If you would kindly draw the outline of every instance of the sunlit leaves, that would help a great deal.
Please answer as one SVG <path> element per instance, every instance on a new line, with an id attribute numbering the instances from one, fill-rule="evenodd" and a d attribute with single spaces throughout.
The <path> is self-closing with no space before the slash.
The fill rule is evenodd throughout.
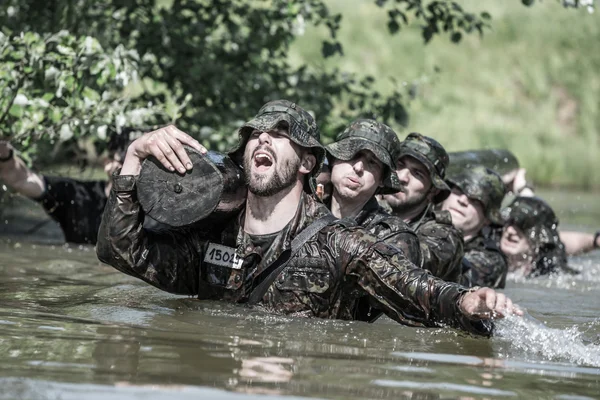
<path id="1" fill-rule="evenodd" d="M 3 57 L 0 79 L 0 131 L 3 137 L 12 140 L 15 145 L 23 147 L 31 152 L 36 141 L 42 139 L 49 141 L 67 141 L 90 135 L 98 135 L 100 126 L 116 126 L 118 118 L 121 126 L 133 121 L 139 126 L 155 122 L 158 116 L 165 120 L 164 107 L 140 106 L 123 96 L 123 90 L 129 81 L 137 78 L 137 53 L 120 46 L 111 51 L 105 51 L 97 40 L 89 36 L 77 37 L 63 30 L 53 34 L 41 35 L 30 31 L 11 36 L 0 33 L 0 47 Z"/>

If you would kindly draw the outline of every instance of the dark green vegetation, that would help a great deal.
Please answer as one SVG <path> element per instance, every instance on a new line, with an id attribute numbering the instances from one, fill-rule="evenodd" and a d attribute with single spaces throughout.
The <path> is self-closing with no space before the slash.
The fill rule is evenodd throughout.
<path id="1" fill-rule="evenodd" d="M 588 167 L 596 165 L 598 117 L 598 57 L 593 49 L 598 35 L 598 17 L 583 10 L 564 10 L 559 1 L 538 3 L 529 9 L 516 0 L 509 2 L 398 0 L 172 0 L 6 0 L 0 9 L 2 66 L 0 74 L 0 130 L 34 161 L 56 162 L 65 153 L 92 162 L 103 149 L 106 133 L 129 125 L 143 130 L 172 121 L 215 149 L 224 150 L 236 141 L 235 128 L 270 98 L 292 98 L 314 113 L 328 140 L 353 118 L 373 116 L 393 126 L 403 135 L 413 129 L 437 137 L 451 150 L 479 147 L 510 147 L 540 182 L 600 187 L 600 181 Z"/>

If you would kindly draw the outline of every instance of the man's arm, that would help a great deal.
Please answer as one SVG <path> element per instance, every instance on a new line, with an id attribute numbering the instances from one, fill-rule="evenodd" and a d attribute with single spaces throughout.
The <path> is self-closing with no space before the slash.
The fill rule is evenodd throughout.
<path id="1" fill-rule="evenodd" d="M 173 126 L 169 126 L 146 134 L 134 141 L 128 148 L 120 176 L 113 176 L 113 188 L 105 208 L 98 236 L 97 253 L 99 259 L 125 273 L 141 279 L 161 289 L 172 293 L 193 295 L 197 293 L 199 281 L 199 270 L 203 249 L 203 243 L 194 230 L 185 231 L 171 230 L 153 232 L 143 229 L 144 214 L 138 201 L 135 188 L 136 176 L 140 173 L 142 161 L 150 155 L 155 157 L 167 168 L 172 171 L 176 170 L 184 172 L 192 168 L 192 164 L 182 144 L 190 145 L 202 153 L 206 153 L 206 149 L 188 135 Z"/>
<path id="2" fill-rule="evenodd" d="M 481 321 L 495 317 L 500 317 L 507 313 L 520 312 L 504 295 L 487 288 L 473 290 L 469 290 L 457 284 L 442 281 L 410 263 L 398 249 L 383 242 L 374 242 L 374 238 L 357 229 L 341 231 L 339 237 L 335 240 L 342 269 L 347 277 L 354 280 L 389 317 L 403 324 L 415 326 L 436 326 L 447 325 L 477 334 L 491 335 L 491 325 Z"/>
<path id="3" fill-rule="evenodd" d="M 193 231 L 165 230 L 154 232 L 143 228 L 144 214 L 137 199 L 135 188 L 135 176 L 114 176 L 113 187 L 103 215 L 99 231 L 96 250 L 99 260 L 112 266 L 122 272 L 140 279 L 162 290 L 176 294 L 191 295 L 197 294 L 199 283 L 199 273 L 203 252 L 203 241 Z"/>
<path id="4" fill-rule="evenodd" d="M 0 159 L 8 158 L 12 152 L 12 157 L 5 161 L 0 161 L 0 180 L 10 188 L 20 194 L 32 199 L 36 199 L 42 196 L 45 190 L 45 185 L 43 177 L 29 169 L 23 160 L 16 155 L 12 146 L 7 141 L 0 141 Z"/>
<path id="5" fill-rule="evenodd" d="M 600 235 L 593 234 L 589 233 L 569 231 L 560 231 L 559 234 L 560 239 L 565 246 L 566 253 L 569 255 L 584 253 L 600 248 Z"/>
<path id="6" fill-rule="evenodd" d="M 421 243 L 421 247 L 423 260 L 423 268 L 428 270 L 435 276 L 449 282 L 458 282 L 462 269 L 462 260 L 464 253 L 464 245 L 461 233 L 457 229 L 450 225 L 439 224 L 434 221 L 430 221 L 422 225 L 417 232 L 418 237 Z"/>
<path id="7" fill-rule="evenodd" d="M 419 239 L 415 233 L 406 231 L 407 232 L 394 232 L 385 237 L 379 238 L 385 242 L 401 249 L 404 253 L 407 259 L 415 265 L 421 267 L 423 264 L 423 258 Z"/>

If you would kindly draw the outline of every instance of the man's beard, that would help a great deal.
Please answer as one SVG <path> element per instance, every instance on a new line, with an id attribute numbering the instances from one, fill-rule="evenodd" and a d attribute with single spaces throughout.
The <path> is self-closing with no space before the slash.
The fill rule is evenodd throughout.
<path id="1" fill-rule="evenodd" d="M 428 193 L 422 195 L 414 198 L 409 198 L 401 200 L 397 198 L 393 195 L 388 195 L 384 196 L 384 198 L 392 210 L 395 215 L 401 215 L 412 211 L 422 206 L 425 201 L 427 201 L 427 197 Z M 406 191 L 403 192 L 406 193 Z"/>
<path id="2" fill-rule="evenodd" d="M 251 169 L 254 157 L 244 159 L 245 178 L 248 190 L 256 196 L 265 197 L 273 196 L 281 191 L 294 185 L 296 181 L 298 172 L 301 165 L 301 161 L 299 157 L 295 157 L 287 160 L 282 164 L 280 169 L 276 169 L 271 177 L 263 175 L 256 174 L 252 177 Z M 270 153 L 276 162 L 274 154 Z"/>

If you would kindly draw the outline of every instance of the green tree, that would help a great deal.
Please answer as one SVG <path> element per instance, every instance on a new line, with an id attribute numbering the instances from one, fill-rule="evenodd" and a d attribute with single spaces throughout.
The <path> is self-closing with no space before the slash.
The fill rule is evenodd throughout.
<path id="1" fill-rule="evenodd" d="M 55 95 L 59 81 L 49 82 L 41 78 L 50 62 L 34 63 L 30 72 L 0 82 L 5 100 L 2 104 L 10 117 L 1 127 L 33 154 L 36 148 L 31 144 L 40 139 L 48 140 L 65 139 L 72 133 L 77 138 L 91 136 L 102 140 L 99 127 L 107 126 L 118 131 L 121 122 L 136 125 L 162 124 L 176 120 L 179 126 L 213 148 L 224 150 L 236 141 L 235 128 L 265 102 L 277 98 L 293 99 L 315 113 L 327 141 L 351 120 L 360 117 L 377 118 L 383 122 L 404 125 L 409 121 L 406 106 L 411 97 L 400 84 L 385 97 L 374 89 L 374 77 L 352 75 L 338 69 L 328 72 L 313 70 L 305 66 L 293 67 L 287 59 L 290 45 L 300 31 L 313 26 L 326 26 L 330 36 L 319 45 L 323 57 L 342 56 L 344 50 L 336 38 L 343 16 L 332 14 L 323 0 L 174 0 L 170 2 L 150 0 L 8 0 L 0 11 L 0 21 L 6 42 L 14 47 L 6 52 L 14 55 L 28 47 L 20 41 L 24 34 L 46 44 L 42 58 L 52 57 L 59 75 L 70 101 L 64 102 Z M 456 1 L 390 0 L 374 0 L 373 4 L 389 15 L 387 30 L 397 34 L 405 24 L 420 24 L 425 43 L 438 34 L 445 34 L 454 42 L 459 42 L 464 34 L 475 32 L 482 33 L 490 16 L 486 12 L 478 15 L 465 11 Z M 107 79 L 96 79 L 88 64 L 101 61 L 80 60 L 76 56 L 87 40 L 97 43 L 95 56 L 112 66 L 93 70 L 97 74 L 110 72 Z M 49 40 L 62 31 L 68 31 L 71 53 L 63 54 Z M 132 81 L 137 75 L 142 91 L 134 97 L 123 96 L 123 76 Z M 60 107 L 60 118 L 49 112 L 39 115 L 39 100 L 54 92 L 52 108 Z M 13 69 L 21 65 L 18 56 L 1 61 Z M 127 104 L 130 114 L 116 112 L 118 100 Z M 123 119 L 132 113 L 148 117 L 140 121 Z M 6 103 L 25 98 L 28 107 Z M 176 104 L 171 112 L 167 113 L 165 104 Z M 93 107 L 85 108 L 91 99 L 96 102 Z M 116 62 L 125 56 L 127 65 Z M 17 118 L 20 122 L 17 129 L 12 124 Z"/>
<path id="2" fill-rule="evenodd" d="M 0 51 L 3 66 L 0 70 L 0 131 L 3 137 L 22 147 L 25 159 L 36 153 L 39 143 L 56 144 L 55 148 L 59 148 L 66 143 L 77 143 L 77 139 L 93 136 L 101 141 L 106 140 L 107 132 L 113 129 L 119 132 L 123 126 L 144 126 L 155 122 L 158 116 L 162 117 L 164 106 L 148 104 L 141 106 L 122 94 L 125 87 L 137 75 L 138 52 L 118 46 L 110 51 L 105 51 L 93 37 L 76 37 L 64 30 L 54 34 L 39 35 L 33 32 L 25 32 L 9 37 L 0 32 Z"/>

